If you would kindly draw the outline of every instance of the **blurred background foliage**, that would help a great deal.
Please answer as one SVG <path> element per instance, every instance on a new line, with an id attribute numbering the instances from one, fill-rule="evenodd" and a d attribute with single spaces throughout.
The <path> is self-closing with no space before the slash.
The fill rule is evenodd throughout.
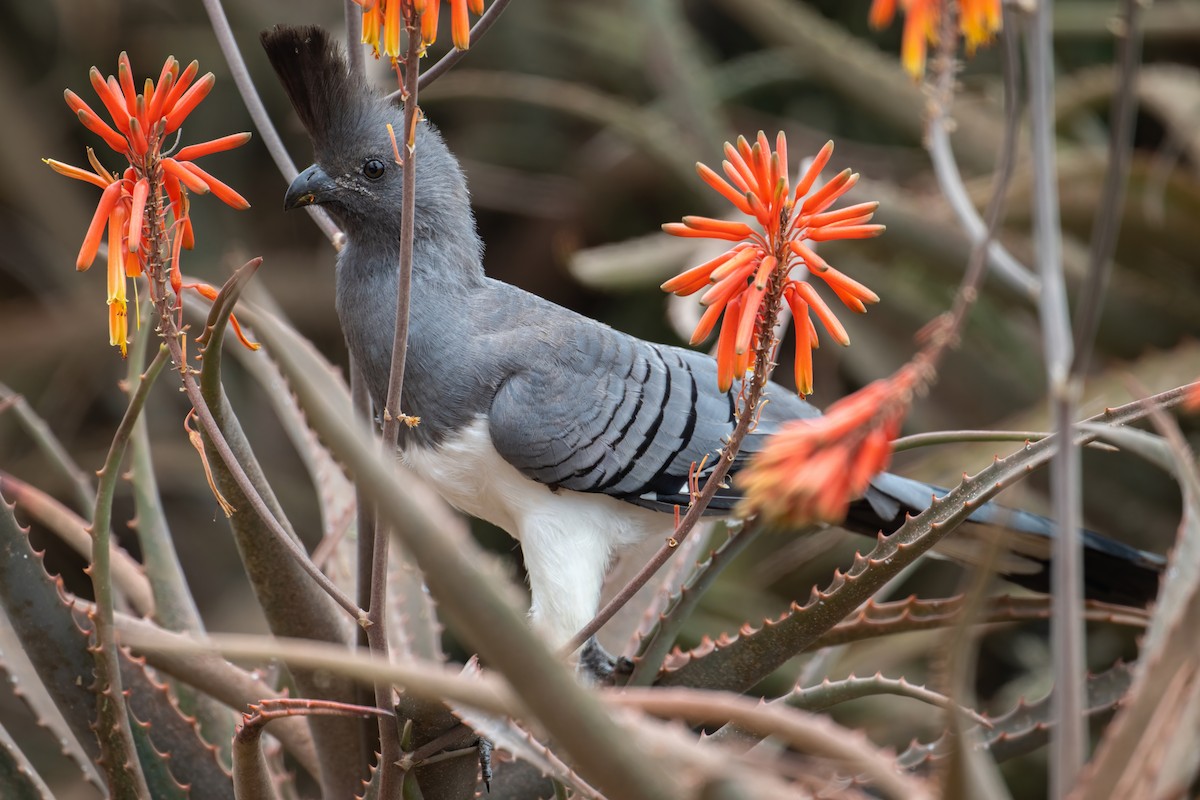
<path id="1" fill-rule="evenodd" d="M 825 344 L 816 355 L 816 403 L 822 406 L 891 371 L 911 356 L 913 333 L 948 304 L 966 262 L 967 241 L 937 189 L 921 140 L 927 97 L 898 67 L 899 27 L 873 32 L 866 24 L 868 0 L 605 0 L 515 0 L 499 23 L 462 64 L 420 97 L 427 117 L 442 129 L 468 174 L 491 274 L 643 337 L 680 343 L 690 307 L 668 308 L 656 284 L 698 255 L 690 243 L 668 240 L 657 227 L 686 213 L 724 212 L 691 165 L 719 162 L 721 142 L 743 132 L 786 130 L 793 161 L 835 138 L 834 170 L 850 165 L 864 177 L 852 200 L 879 199 L 887 234 L 878 240 L 829 247 L 825 257 L 883 297 L 866 316 L 846 320 L 853 347 Z M 0 242 L 0 380 L 28 399 L 87 470 L 99 467 L 126 402 L 116 387 L 126 368 L 107 340 L 100 274 L 76 275 L 71 265 L 95 203 L 91 188 L 56 176 L 39 161 L 45 156 L 79 164 L 91 140 L 59 98 L 65 86 L 84 93 L 91 64 L 112 72 L 119 51 L 128 50 L 139 80 L 170 54 L 218 75 L 214 97 L 188 122 L 187 142 L 252 128 L 200 4 L 154 0 L 56 0 L 52 3 L 6 3 L 0 10 Z M 1131 181 L 1085 412 L 1124 402 L 1133 391 L 1166 389 L 1200 373 L 1200 3 L 1160 0 L 1149 7 Z M 211 158 L 206 166 L 249 199 L 253 208 L 238 214 L 215 202 L 194 204 L 197 249 L 184 259 L 185 272 L 218 284 L 249 256 L 262 255 L 256 299 L 272 302 L 338 364 L 346 357 L 333 306 L 333 250 L 305 216 L 280 210 L 285 183 L 256 137 L 248 146 Z M 937 387 L 913 409 L 906 432 L 962 428 L 1045 429 L 1044 383 L 1036 310 L 1023 292 L 992 275 L 957 353 L 945 362 Z M 1068 276 L 1078 285 L 1105 167 L 1116 3 L 1068 0 L 1056 3 L 1061 186 Z M 183 565 L 211 630 L 258 630 L 231 538 L 181 426 L 187 403 L 177 393 L 158 391 L 147 406 L 162 492 Z M 856 543 L 848 537 L 821 535 L 800 541 L 780 535 L 761 539 L 709 593 L 685 634 L 689 641 L 774 615 L 846 564 Z M 1126 456 L 1088 450 L 1085 454 L 1085 512 L 1089 527 L 1159 552 L 1172 542 L 1180 512 L 1174 482 Z M 259 385 L 231 365 L 225 387 L 289 516 L 311 544 L 320 534 L 310 486 Z M 258 47 L 258 32 L 276 23 L 316 23 L 341 31 L 342 5 L 332 0 L 229 4 L 228 14 L 253 76 L 298 165 L 309 163 L 308 143 Z M 978 206 L 986 202 L 1001 130 L 999 59 L 994 47 L 966 62 L 955 107 L 955 149 Z M 1033 624 L 996 631 L 985 640 L 978 687 L 985 706 L 998 713 L 1047 689 L 1045 627 Z M 920 681 L 937 634 L 911 634 L 841 651 L 831 675 L 864 668 Z M 898 471 L 950 484 L 1016 445 L 951 445 L 901 454 Z M 912 713 L 928 713 L 930 734 L 940 725 L 935 711 L 895 697 L 842 705 L 843 720 L 871 727 L 876 742 L 912 729 Z M 68 492 L 8 414 L 0 414 L 0 467 L 62 497 Z M 1017 169 L 1001 239 L 1018 258 L 1030 263 L 1028 165 Z M 959 587 L 960 573 L 932 562 L 907 578 L 894 594 L 948 595 Z M 1130 639 L 1106 626 L 1089 640 L 1093 669 L 1135 653 Z M 35 531 L 35 544 L 51 548 L 48 563 L 81 596 L 91 595 L 77 558 Z M 1035 475 L 1005 498 L 1008 503 L 1042 511 L 1044 479 Z M 1016 797 L 1036 796 L 1044 780 L 1024 765 L 1011 773 Z M 517 548 L 502 533 L 479 529 L 481 538 L 520 568 Z M 127 491 L 117 496 L 117 519 L 133 514 Z M 790 381 L 786 341 L 779 376 Z M 374 63 L 381 86 L 395 80 Z"/>

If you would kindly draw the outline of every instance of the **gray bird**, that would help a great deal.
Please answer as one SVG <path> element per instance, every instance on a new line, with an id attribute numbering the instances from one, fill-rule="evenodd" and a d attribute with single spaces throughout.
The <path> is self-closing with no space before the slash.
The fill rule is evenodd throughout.
<path id="1" fill-rule="evenodd" d="M 613 553 L 653 536 L 663 539 L 672 532 L 674 508 L 688 505 L 688 469 L 708 455 L 711 463 L 734 427 L 737 390 L 719 391 L 714 359 L 702 353 L 640 340 L 485 275 L 466 183 L 458 163 L 433 125 L 420 123 L 416 135 L 415 228 L 408 355 L 401 409 L 422 421 L 401 434 L 402 459 L 455 507 L 504 529 L 521 543 L 531 590 L 533 620 L 555 646 L 569 640 L 597 612 L 604 575 Z M 336 307 L 350 352 L 360 365 L 377 409 L 383 407 L 390 367 L 397 292 L 402 176 L 386 126 L 402 131 L 402 110 L 349 71 L 337 45 L 320 27 L 277 28 L 262 34 L 265 50 L 314 146 L 315 162 L 295 179 L 286 192 L 285 209 L 319 204 L 333 216 L 347 237 L 337 260 Z M 1091 595 L 1143 603 L 1155 593 L 1161 559 L 1088 532 L 1085 568 Z M 1014 557 L 1001 566 L 1015 581 L 1043 589 L 1053 522 L 1034 515 L 989 504 L 970 517 L 975 525 L 1003 526 Z M 851 510 L 848 526 L 871 535 L 897 528 L 907 514 L 927 508 L 938 488 L 884 472 Z M 760 424 L 747 439 L 731 470 L 732 483 L 712 500 L 711 512 L 729 514 L 737 500 L 737 471 L 783 422 L 821 413 L 783 387 L 772 385 Z"/>

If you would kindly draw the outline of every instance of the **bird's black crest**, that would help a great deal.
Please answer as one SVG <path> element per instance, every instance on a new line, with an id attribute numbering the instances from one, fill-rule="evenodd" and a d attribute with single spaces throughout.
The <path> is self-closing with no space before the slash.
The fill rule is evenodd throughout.
<path id="1" fill-rule="evenodd" d="M 340 131 L 342 124 L 374 96 L 363 77 L 350 74 L 340 45 L 320 26 L 277 26 L 262 33 L 261 40 L 269 60 L 277 73 L 296 112 L 318 151 L 323 150 Z"/>

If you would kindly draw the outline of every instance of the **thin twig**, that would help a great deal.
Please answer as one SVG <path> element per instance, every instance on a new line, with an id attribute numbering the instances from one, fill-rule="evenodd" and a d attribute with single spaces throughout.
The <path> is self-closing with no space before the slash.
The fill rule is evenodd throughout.
<path id="1" fill-rule="evenodd" d="M 1119 43 L 1118 85 L 1111 104 L 1109 158 L 1100 204 L 1094 220 L 1089 252 L 1088 273 L 1078 305 L 1075 329 L 1075 355 L 1071 372 L 1082 376 L 1087 370 L 1113 265 L 1113 256 L 1120 227 L 1120 214 L 1124 206 L 1132 147 L 1133 128 L 1138 107 L 1137 87 L 1142 47 L 1142 30 L 1139 24 L 1144 3 L 1140 0 L 1123 0 L 1123 15 L 1116 32 Z"/>
<path id="2" fill-rule="evenodd" d="M 1084 710 L 1084 630 L 1082 616 L 1082 564 L 1080 526 L 1080 452 L 1074 441 L 1073 421 L 1079 385 L 1068 377 L 1073 357 L 1073 344 L 1061 257 L 1062 249 L 1055 146 L 1053 41 L 1051 32 L 1053 4 L 1048 0 L 1035 5 L 1026 34 L 1030 101 L 1029 106 L 1033 176 L 1033 209 L 1034 237 L 1043 287 L 1039 305 L 1047 378 L 1055 429 L 1063 434 L 1064 445 L 1055 454 L 1051 479 L 1053 506 L 1060 527 L 1052 545 L 1051 587 L 1054 600 L 1050 636 L 1053 644 L 1055 733 L 1051 740 L 1051 798 L 1064 798 L 1074 783 L 1084 761 L 1087 741 Z"/>
<path id="3" fill-rule="evenodd" d="M 398 442 L 400 427 L 408 420 L 401 409 L 408 337 L 410 289 L 412 272 L 415 208 L 414 202 L 416 166 L 415 139 L 419 109 L 417 104 L 421 41 L 418 27 L 419 17 L 414 14 L 405 19 L 407 47 L 403 62 L 404 105 L 403 128 L 403 190 L 400 217 L 400 246 L 396 316 L 388 390 L 382 414 L 382 444 L 385 454 L 395 453 Z M 387 574 L 390 537 L 385 523 L 376 519 L 371 557 L 370 603 L 367 612 L 366 633 L 371 652 L 386 658 L 389 651 L 386 620 L 387 600 Z M 380 796 L 384 800 L 399 796 L 405 777 L 398 764 L 401 754 L 399 732 L 395 717 L 380 716 L 379 723 L 381 757 Z M 375 684 L 376 705 L 383 711 L 394 707 L 394 689 L 389 681 L 380 681 Z"/>
<path id="4" fill-rule="evenodd" d="M 270 118 L 254 84 L 233 34 L 220 0 L 201 0 L 210 19 L 210 23 L 239 92 L 254 124 L 268 151 L 285 180 L 290 182 L 298 175 L 298 171 Z M 326 212 L 318 206 L 310 205 L 305 208 L 318 226 L 336 248 L 344 238 L 340 230 Z"/>

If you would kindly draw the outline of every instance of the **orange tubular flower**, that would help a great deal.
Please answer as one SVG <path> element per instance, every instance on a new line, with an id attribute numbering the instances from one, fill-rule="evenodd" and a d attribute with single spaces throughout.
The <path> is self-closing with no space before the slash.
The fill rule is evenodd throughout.
<path id="1" fill-rule="evenodd" d="M 842 324 L 810 283 L 789 276 L 794 267 L 804 264 L 810 275 L 819 277 L 849 309 L 859 313 L 880 299 L 873 291 L 830 266 L 804 242 L 873 237 L 883 233 L 883 225 L 868 224 L 878 205 L 872 201 L 830 211 L 831 206 L 857 183 L 858 176 L 847 169 L 813 191 L 814 185 L 833 152 L 833 142 L 826 143 L 793 191 L 789 190 L 786 141 L 782 132 L 777 135 L 774 153 L 761 130 L 753 146 L 743 137 L 725 145 L 724 178 L 702 163 L 696 166 L 702 179 L 744 214 L 754 218 L 757 228 L 747 223 L 690 216 L 662 226 L 666 232 L 680 237 L 717 239 L 737 243 L 720 256 L 688 270 L 662 284 L 662 290 L 686 297 L 707 288 L 699 301 L 706 309 L 690 341 L 695 345 L 707 337 L 724 314 L 717 349 L 719 387 L 728 391 L 735 378 L 743 378 L 757 344 L 755 323 L 770 292 L 787 302 L 796 320 L 796 384 L 800 395 L 812 392 L 812 349 L 818 346 L 816 330 L 809 317 L 810 309 L 833 339 L 846 346 L 850 341 Z"/>
<path id="2" fill-rule="evenodd" d="M 919 80 L 925 71 L 927 44 L 936 44 L 944 5 L 949 0 L 899 0 L 906 16 L 902 35 L 901 60 L 906 70 Z M 1001 28 L 1002 20 L 1000 0 L 957 0 L 959 28 L 966 41 L 968 54 L 972 54 L 979 45 L 988 43 Z M 894 17 L 897 0 L 873 0 L 869 15 L 870 26 L 878 29 L 888 26 Z"/>
<path id="3" fill-rule="evenodd" d="M 930 373 L 927 364 L 914 360 L 887 379 L 877 381 L 832 405 L 823 417 L 787 423 L 750 462 L 737 478 L 744 495 L 740 512 L 747 515 L 757 514 L 767 522 L 792 526 L 818 522 L 841 523 L 851 501 L 863 495 L 872 477 L 888 466 L 892 453 L 891 441 L 896 438 L 915 392 L 927 383 Z"/>
<path id="4" fill-rule="evenodd" d="M 127 339 L 127 310 L 126 279 L 140 276 L 151 259 L 163 259 L 164 253 L 150 253 L 151 241 L 160 240 L 159 234 L 172 232 L 182 247 L 190 249 L 193 240 L 187 192 L 211 193 L 235 209 L 249 208 L 248 202 L 231 188 L 191 162 L 196 158 L 234 148 L 249 140 L 250 133 L 241 133 L 182 148 L 173 157 L 166 157 L 161 148 L 211 90 L 216 78 L 210 72 L 197 80 L 198 64 L 194 61 L 183 70 L 172 56 L 165 61 L 157 83 L 147 78 L 141 94 L 137 93 L 128 56 L 122 51 L 118 61 L 118 75 L 105 78 L 95 66 L 89 72 L 90 83 L 113 124 L 109 125 L 81 97 L 67 89 L 65 100 L 83 124 L 130 164 L 120 178 L 106 170 L 89 147 L 87 153 L 92 172 L 49 159 L 43 161 L 58 173 L 102 188 L 101 197 L 77 258 L 77 270 L 87 270 L 95 261 L 106 226 L 108 231 L 108 293 L 110 340 L 125 356 Z M 168 226 L 165 215 L 169 209 L 173 221 Z M 172 263 L 172 273 L 178 273 L 178 263 Z"/>
<path id="5" fill-rule="evenodd" d="M 362 31 L 361 43 L 371 45 L 376 59 L 382 55 L 391 59 L 401 58 L 400 30 L 404 27 L 404 20 L 419 16 L 419 25 L 423 47 L 433 44 L 437 36 L 441 0 L 353 0 L 363 8 Z M 468 50 L 470 45 L 470 23 L 468 13 L 480 16 L 484 10 L 484 0 L 448 0 L 451 8 L 451 33 L 454 46 L 460 50 Z"/>

